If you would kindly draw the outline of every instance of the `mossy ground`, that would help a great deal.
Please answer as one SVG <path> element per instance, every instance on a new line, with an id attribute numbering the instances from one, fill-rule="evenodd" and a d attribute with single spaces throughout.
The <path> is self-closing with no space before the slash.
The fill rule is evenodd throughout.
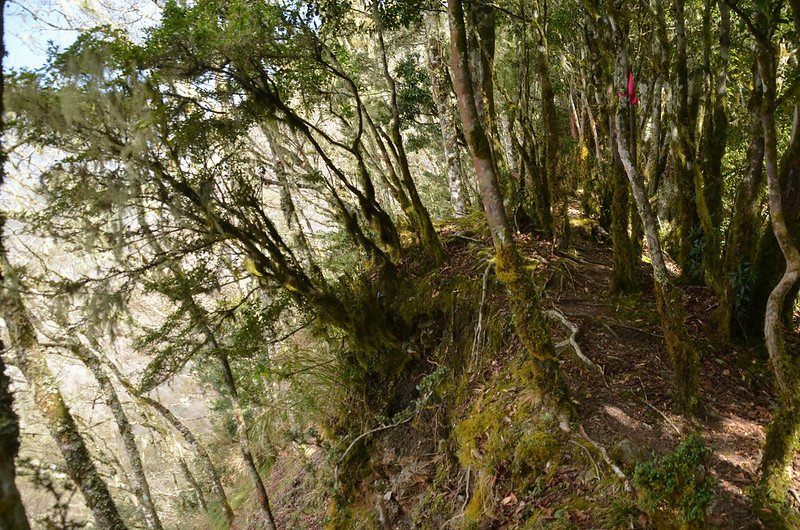
<path id="1" fill-rule="evenodd" d="M 400 356 L 404 362 L 393 378 L 370 385 L 370 399 L 355 394 L 328 423 L 327 436 L 331 457 L 314 459 L 316 482 L 305 483 L 307 471 L 299 472 L 299 485 L 276 498 L 278 518 L 290 517 L 297 496 L 312 498 L 318 516 L 298 528 L 378 528 L 378 497 L 396 528 L 657 528 L 667 520 L 662 513 L 645 514 L 637 497 L 627 493 L 595 447 L 578 433 L 579 423 L 593 440 L 603 445 L 628 477 L 633 477 L 636 462 L 671 452 L 694 430 L 712 450 L 707 471 L 714 478 L 713 497 L 706 519 L 708 528 L 756 527 L 772 515 L 754 506 L 749 493 L 755 483 L 764 430 L 774 403 L 761 352 L 717 347 L 711 323 L 716 301 L 708 288 L 682 287 L 689 334 L 702 353 L 700 391 L 715 418 L 706 422 L 690 421 L 672 412 L 672 368 L 666 352 L 647 266 L 643 261 L 635 273 L 639 292 L 614 295 L 611 289 L 612 249 L 591 239 L 589 227 L 573 226 L 573 249 L 568 256 L 555 253 L 548 242 L 529 235 L 517 239 L 527 272 L 532 276 L 545 308 L 556 307 L 580 327 L 579 342 L 584 354 L 603 367 L 604 374 L 597 374 L 557 347 L 576 413 L 571 432 L 563 432 L 531 383 L 533 371 L 529 356 L 514 333 L 509 300 L 492 270 L 481 309 L 484 273 L 494 254 L 487 232 L 478 219 L 467 219 L 460 224 L 441 227 L 447 255 L 444 267 L 434 269 L 423 259 L 410 258 L 398 267 L 398 288 L 381 302 L 392 308 L 403 332 Z M 335 498 L 330 495 L 332 464 L 355 436 L 401 415 L 411 407 L 418 408 L 410 421 L 363 438 L 340 468 L 341 489 Z M 436 381 L 429 398 L 419 407 L 420 389 L 430 375 L 446 367 L 446 376 Z M 569 335 L 559 322 L 546 322 L 556 345 Z M 479 310 L 483 323 L 476 334 Z"/>

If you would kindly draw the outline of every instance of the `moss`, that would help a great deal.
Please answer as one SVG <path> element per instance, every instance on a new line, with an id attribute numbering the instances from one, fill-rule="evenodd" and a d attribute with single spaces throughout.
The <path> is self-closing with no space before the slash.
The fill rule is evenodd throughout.
<path id="1" fill-rule="evenodd" d="M 779 513 L 787 512 L 786 496 L 790 485 L 790 478 L 787 470 L 795 455 L 800 434 L 800 396 L 794 393 L 785 394 L 780 401 L 778 408 L 767 429 L 765 447 L 760 470 L 761 478 L 754 492 L 754 499 L 758 505 Z"/>
<path id="2" fill-rule="evenodd" d="M 563 417 L 570 417 L 574 414 L 568 388 L 557 360 L 549 329 L 541 310 L 538 291 L 530 275 L 526 271 L 521 257 L 513 243 L 498 247 L 495 262 L 496 275 L 508 291 L 508 299 L 516 332 L 529 355 L 533 369 L 533 381 L 539 390 L 550 402 L 559 415 Z"/>
<path id="3" fill-rule="evenodd" d="M 699 395 L 699 352 L 691 342 L 684 324 L 685 313 L 679 291 L 674 287 L 656 282 L 655 287 L 656 301 L 664 335 L 666 349 L 671 359 L 675 376 L 675 405 L 678 411 L 690 415 L 703 415 L 705 411 Z"/>
<path id="4" fill-rule="evenodd" d="M 533 479 L 545 473 L 548 463 L 561 458 L 562 453 L 560 439 L 552 434 L 540 431 L 534 431 L 524 434 L 516 445 L 512 467 L 514 478 L 519 481 L 522 490 L 527 489 Z M 551 471 L 558 468 L 558 465 L 551 465 Z"/>

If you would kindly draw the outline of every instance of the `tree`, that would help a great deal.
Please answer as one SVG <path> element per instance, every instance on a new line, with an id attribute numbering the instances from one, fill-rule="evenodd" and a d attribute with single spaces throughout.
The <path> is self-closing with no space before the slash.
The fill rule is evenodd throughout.
<path id="1" fill-rule="evenodd" d="M 16 459 L 19 449 L 19 425 L 17 416 L 13 408 L 13 397 L 10 387 L 10 379 L 6 373 L 6 366 L 2 355 L 6 350 L 5 346 L 0 340 L 0 499 L 0 529 L 28 529 L 29 525 L 15 480 L 16 474 Z M 3 96 L 4 82 L 3 60 L 5 56 L 4 21 L 5 0 L 0 2 L 0 137 L 4 131 L 4 111 Z M 6 159 L 4 142 L 0 142 L 0 187 L 5 179 L 5 167 Z M 0 254 L 4 255 L 5 251 L 2 235 L 5 224 L 5 212 L 0 212 Z M 7 281 L 4 274 L 0 274 L 0 280 L 3 284 Z"/>
<path id="2" fill-rule="evenodd" d="M 508 291 L 515 328 L 536 368 L 533 383 L 558 413 L 563 427 L 573 411 L 568 388 L 557 360 L 548 328 L 541 310 L 538 294 L 513 240 L 511 229 L 506 216 L 492 152 L 492 146 L 475 104 L 475 92 L 469 64 L 463 6 L 460 0 L 448 0 L 452 69 L 461 118 L 474 164 L 483 206 L 495 248 L 495 266 L 497 277 Z"/>

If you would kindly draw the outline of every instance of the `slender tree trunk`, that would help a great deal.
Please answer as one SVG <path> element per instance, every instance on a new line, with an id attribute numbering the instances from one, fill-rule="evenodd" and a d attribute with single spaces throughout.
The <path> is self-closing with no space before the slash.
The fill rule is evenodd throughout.
<path id="1" fill-rule="evenodd" d="M 109 366 L 125 389 L 134 397 L 143 404 L 153 409 L 170 425 L 180 434 L 202 465 L 217 497 L 229 526 L 233 526 L 234 516 L 217 469 L 204 446 L 187 426 L 165 406 L 158 401 L 140 392 L 131 382 L 127 380 L 114 363 L 108 362 Z"/>
<path id="2" fill-rule="evenodd" d="M 81 492 L 99 528 L 111 530 L 120 530 L 126 528 L 106 484 L 100 476 L 75 422 L 61 395 L 57 381 L 50 370 L 25 307 L 19 294 L 6 280 L 0 300 L 0 314 L 6 323 L 11 341 L 18 352 L 16 364 L 33 390 L 35 403 L 65 460 L 67 473 Z M 4 253 L 2 266 L 4 274 L 8 274 L 10 266 Z"/>
<path id="3" fill-rule="evenodd" d="M 136 444 L 136 438 L 131 424 L 115 389 L 110 379 L 103 369 L 100 359 L 91 349 L 76 343 L 70 345 L 69 349 L 92 373 L 99 385 L 105 400 L 111 411 L 123 442 L 130 470 L 131 487 L 134 495 L 139 503 L 143 518 L 148 529 L 158 530 L 163 528 L 150 489 L 139 450 Z"/>
<path id="4" fill-rule="evenodd" d="M 424 245 L 435 263 L 441 263 L 444 259 L 444 251 L 440 240 L 432 224 L 429 213 L 422 202 L 412 176 L 404 145 L 401 129 L 399 109 L 397 103 L 397 91 L 395 81 L 390 72 L 383 34 L 383 26 L 379 9 L 378 0 L 371 1 L 373 19 L 375 23 L 383 68 L 383 75 L 389 91 L 389 104 L 392 115 L 391 128 L 391 135 L 398 157 L 402 180 L 414 209 L 417 226 Z"/>
<path id="5" fill-rule="evenodd" d="M 617 150 L 613 150 L 612 163 L 608 166 L 611 173 L 612 188 L 611 231 L 614 263 L 612 273 L 612 290 L 620 292 L 630 292 L 636 290 L 634 250 L 629 231 L 629 183 Z M 616 144 L 618 136 L 621 132 L 613 122 L 610 127 L 612 146 Z"/>
<path id="6" fill-rule="evenodd" d="M 13 397 L 9 387 L 10 379 L 5 372 L 6 367 L 1 355 L 5 350 L 4 345 L 0 341 L 0 530 L 26 530 L 30 528 L 27 519 L 24 506 L 15 482 L 16 476 L 15 460 L 19 450 L 19 428 L 18 419 L 13 409 Z"/>
<path id="7" fill-rule="evenodd" d="M 535 31 L 538 37 L 538 45 L 535 56 L 541 91 L 543 128 L 544 132 L 544 167 L 546 172 L 552 217 L 552 234 L 557 246 L 563 248 L 569 245 L 569 226 L 567 213 L 567 192 L 559 172 L 559 157 L 560 141 L 557 110 L 555 104 L 555 96 L 552 85 L 548 54 L 548 46 L 546 32 L 547 21 L 546 17 L 547 7 L 546 0 L 538 0 L 537 9 L 534 19 Z"/>
<path id="8" fill-rule="evenodd" d="M 747 107 L 751 122 L 750 137 L 747 152 L 748 167 L 742 181 L 737 188 L 723 259 L 724 297 L 720 305 L 719 330 L 722 337 L 727 341 L 735 335 L 742 335 L 751 329 L 749 322 L 742 318 L 750 307 L 746 299 L 737 299 L 737 290 L 743 282 L 748 286 L 755 259 L 760 224 L 760 213 L 764 182 L 764 132 L 761 122 L 760 110 L 762 95 L 761 82 L 755 66 L 753 88 Z"/>
<path id="9" fill-rule="evenodd" d="M 541 311 L 537 290 L 523 264 L 522 259 L 512 238 L 512 233 L 504 208 L 496 171 L 491 151 L 492 145 L 477 111 L 469 66 L 462 0 L 448 0 L 448 10 L 451 40 L 452 67 L 461 118 L 475 166 L 481 197 L 496 251 L 495 265 L 497 276 L 508 292 L 515 328 L 535 367 L 533 375 L 534 383 L 545 399 L 551 402 L 564 427 L 572 412 L 569 391 L 557 360 L 547 324 Z"/>
<path id="10" fill-rule="evenodd" d="M 763 33 L 755 36 L 758 42 L 758 68 L 762 83 L 761 120 L 764 133 L 764 163 L 767 177 L 769 209 L 772 228 L 786 263 L 785 271 L 768 298 L 765 315 L 764 334 L 770 359 L 779 389 L 779 401 L 778 408 L 767 430 L 767 436 L 761 466 L 761 476 L 758 488 L 760 494 L 770 501 L 783 502 L 789 485 L 787 469 L 793 459 L 800 427 L 800 369 L 798 363 L 797 352 L 787 352 L 784 343 L 781 317 L 786 297 L 800 277 L 800 252 L 794 242 L 787 225 L 778 170 L 777 139 L 775 116 L 776 100 L 776 75 L 778 51 L 777 46 L 771 42 L 775 21 L 770 20 L 769 5 L 763 0 L 754 0 L 757 27 L 762 28 Z"/>
<path id="11" fill-rule="evenodd" d="M 6 373 L 6 366 L 3 357 L 5 346 L 0 340 L 0 530 L 28 530 L 29 525 L 16 483 L 16 472 L 15 461 L 20 447 L 18 418 L 13 408 L 13 397 L 10 387 L 10 379 Z M 0 189 L 5 182 L 4 166 L 6 161 L 5 147 L 3 143 L 4 123 L 4 75 L 3 64 L 5 55 L 4 24 L 4 16 L 5 0 L 0 0 Z M 0 211 L 0 255 L 5 253 L 3 234 L 5 223 L 5 212 Z M 5 289 L 5 276 L 0 268 L 0 288 Z"/>
<path id="12" fill-rule="evenodd" d="M 449 74 L 443 60 L 442 45 L 439 34 L 439 13 L 433 12 L 427 15 L 428 47 L 428 70 L 431 80 L 432 95 L 436 106 L 442 138 L 451 203 L 457 216 L 466 215 L 468 203 L 468 195 L 464 188 L 457 134 L 454 110 L 450 100 L 450 83 Z"/>
<path id="13" fill-rule="evenodd" d="M 265 520 L 265 527 L 269 530 L 275 530 L 276 526 L 265 486 L 252 455 L 250 442 L 243 410 L 241 405 L 230 365 L 227 357 L 223 353 L 219 357 L 227 390 L 232 403 L 232 408 L 237 427 L 238 436 L 240 447 L 247 472 L 255 486 L 258 502 Z"/>
<path id="14" fill-rule="evenodd" d="M 183 458 L 179 457 L 177 459 L 180 468 L 185 479 L 195 493 L 199 504 L 204 512 L 209 513 L 209 511 L 203 491 L 186 462 Z"/>
<path id="15" fill-rule="evenodd" d="M 676 93 L 674 119 L 673 124 L 672 153 L 676 171 L 676 190 L 678 194 L 678 208 L 677 217 L 680 242 L 677 262 L 681 268 L 681 279 L 689 283 L 700 283 L 702 267 L 693 250 L 698 243 L 697 232 L 699 225 L 694 197 L 695 193 L 692 150 L 693 143 L 691 133 L 694 122 L 691 118 L 688 98 L 689 84 L 685 22 L 685 0 L 676 0 L 673 5 L 675 12 L 676 63 L 675 72 Z"/>
<path id="16" fill-rule="evenodd" d="M 211 345 L 220 362 L 227 391 L 231 400 L 233 416 L 237 426 L 237 437 L 245 466 L 255 488 L 260 509 L 264 518 L 265 529 L 272 530 L 276 528 L 268 494 L 251 452 L 246 422 L 227 355 L 223 353 L 215 335 L 208 322 L 205 310 L 198 304 L 193 295 L 187 288 L 183 288 L 182 296 L 199 331 Z M 163 248 L 148 226 L 142 208 L 139 208 L 139 222 L 149 243 L 157 253 L 163 254 Z M 179 285 L 185 285 L 185 275 L 176 263 L 170 262 L 166 264 L 176 278 L 182 280 Z"/>
<path id="17" fill-rule="evenodd" d="M 688 414 L 697 414 L 703 411 L 699 396 L 699 354 L 690 341 L 684 323 L 684 311 L 680 297 L 680 293 L 671 283 L 662 252 L 655 218 L 646 191 L 641 173 L 633 161 L 624 127 L 628 103 L 622 97 L 616 113 L 616 125 L 620 132 L 617 136 L 617 149 L 632 188 L 644 229 L 652 264 L 655 283 L 655 293 L 667 351 L 670 356 L 675 374 L 675 404 L 677 409 Z M 618 27 L 615 31 L 615 43 L 618 62 L 624 64 L 628 63 L 627 54 L 626 36 Z M 626 78 L 615 78 L 616 92 L 622 92 L 627 84 Z M 616 27 L 616 23 L 612 19 L 612 27 Z M 623 71 L 617 67 L 617 72 Z"/>

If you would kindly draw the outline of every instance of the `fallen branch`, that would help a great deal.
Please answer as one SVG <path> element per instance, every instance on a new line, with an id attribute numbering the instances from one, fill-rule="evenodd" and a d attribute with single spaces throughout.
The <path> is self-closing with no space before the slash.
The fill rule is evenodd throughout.
<path id="1" fill-rule="evenodd" d="M 571 345 L 577 357 L 587 366 L 591 369 L 596 371 L 602 375 L 604 375 L 604 370 L 590 359 L 584 355 L 576 339 L 580 329 L 576 324 L 567 319 L 565 315 L 556 309 L 544 310 L 545 315 L 551 318 L 559 320 L 570 330 L 571 334 L 567 340 L 557 344 L 559 348 L 567 344 Z"/>
<path id="2" fill-rule="evenodd" d="M 672 422 L 668 416 L 656 407 L 650 403 L 645 399 L 644 403 L 655 411 L 663 417 L 672 427 L 678 435 L 682 435 L 680 429 Z"/>
<path id="3" fill-rule="evenodd" d="M 604 460 L 616 475 L 624 481 L 624 487 L 626 491 L 632 494 L 636 493 L 630 481 L 624 473 L 609 457 L 605 447 L 596 442 L 589 437 L 582 425 L 580 425 L 579 430 L 582 437 L 599 451 Z"/>

